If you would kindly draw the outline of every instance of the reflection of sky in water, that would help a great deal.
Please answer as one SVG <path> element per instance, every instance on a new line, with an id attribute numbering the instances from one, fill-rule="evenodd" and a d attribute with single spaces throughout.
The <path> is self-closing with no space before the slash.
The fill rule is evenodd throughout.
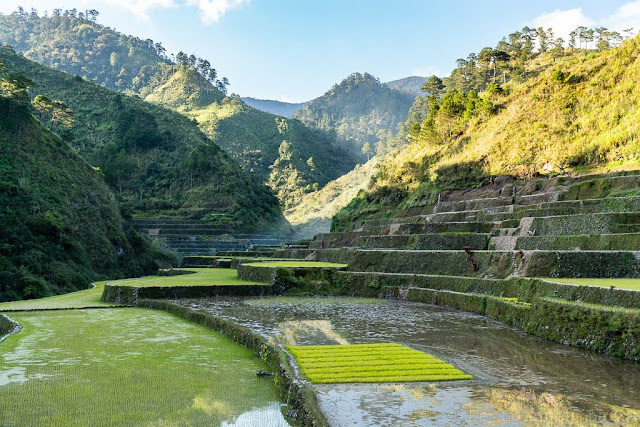
<path id="1" fill-rule="evenodd" d="M 284 418 L 280 410 L 281 404 L 274 402 L 264 407 L 258 408 L 240 415 L 233 420 L 229 421 L 224 421 L 220 427 L 285 427 L 289 425 Z"/>
<path id="2" fill-rule="evenodd" d="M 332 425 L 519 425 L 523 419 L 530 426 L 532 420 L 552 420 L 545 425 L 566 424 L 580 425 L 591 420 L 601 421 L 605 415 L 619 410 L 608 405 L 640 409 L 640 364 L 593 353 L 533 337 L 482 316 L 423 304 L 398 301 L 352 302 L 347 299 L 306 299 L 296 303 L 289 298 L 281 300 L 243 300 L 181 301 L 187 305 L 202 308 L 216 315 L 233 320 L 261 334 L 274 343 L 311 345 L 316 344 L 397 342 L 434 355 L 473 375 L 475 380 L 459 383 L 446 383 L 399 385 L 368 385 L 364 384 L 315 386 L 324 412 L 331 415 Z M 522 418 L 514 419 L 511 414 L 523 413 Z"/>
<path id="3" fill-rule="evenodd" d="M 490 424 L 515 426 L 524 424 L 507 413 L 494 410 L 490 405 L 477 399 L 477 392 L 474 388 L 437 386 L 428 384 L 388 385 L 355 385 L 318 386 L 318 397 L 321 408 L 332 426 L 377 425 L 458 426 L 486 425 Z"/>

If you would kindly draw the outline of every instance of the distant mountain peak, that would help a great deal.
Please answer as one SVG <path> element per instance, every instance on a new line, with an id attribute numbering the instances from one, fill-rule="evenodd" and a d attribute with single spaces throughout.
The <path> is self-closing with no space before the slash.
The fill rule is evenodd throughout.
<path id="1" fill-rule="evenodd" d="M 416 76 L 411 76 L 403 78 L 384 83 L 386 86 L 399 91 L 413 95 L 413 96 L 424 95 L 421 89 L 425 82 L 427 81 L 428 77 Z"/>

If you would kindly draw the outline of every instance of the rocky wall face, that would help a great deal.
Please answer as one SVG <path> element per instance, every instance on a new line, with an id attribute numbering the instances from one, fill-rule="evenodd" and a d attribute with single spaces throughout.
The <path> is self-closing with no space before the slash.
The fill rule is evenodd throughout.
<path id="1" fill-rule="evenodd" d="M 640 256 L 638 252 L 618 251 L 599 252 L 595 251 L 533 251 L 525 254 L 520 271 L 522 276 L 531 277 L 602 278 L 635 278 L 640 277 Z"/>
<path id="2" fill-rule="evenodd" d="M 573 303 L 550 299 L 539 299 L 535 304 L 525 328 L 527 332 L 548 339 L 571 345 L 620 357 L 636 360 L 640 360 L 640 310 L 628 311 L 607 307 Z"/>
<path id="3" fill-rule="evenodd" d="M 438 275 L 504 278 L 511 274 L 516 252 L 494 252 L 486 251 L 472 252 L 471 257 L 464 250 L 456 251 L 408 251 L 386 250 L 368 250 L 366 251 L 357 251 L 353 259 L 349 264 L 349 270 L 367 272 L 405 273 Z"/>

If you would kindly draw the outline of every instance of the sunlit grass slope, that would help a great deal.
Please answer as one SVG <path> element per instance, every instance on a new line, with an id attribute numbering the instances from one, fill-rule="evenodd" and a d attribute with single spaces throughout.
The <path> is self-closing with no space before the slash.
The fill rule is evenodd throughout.
<path id="1" fill-rule="evenodd" d="M 0 344 L 0 425 L 127 425 L 219 425 L 225 421 L 232 423 L 238 416 L 271 402 L 276 406 L 270 414 L 266 413 L 253 425 L 285 425 L 277 405 L 277 394 L 272 380 L 256 377 L 256 371 L 267 369 L 266 365 L 249 350 L 206 328 L 183 320 L 163 312 L 141 309 L 125 308 L 104 310 L 75 310 L 12 314 L 13 318 L 24 326 L 23 330 Z"/>
<path id="2" fill-rule="evenodd" d="M 442 381 L 471 379 L 472 375 L 468 375 L 449 364 L 431 355 L 394 343 L 385 344 L 345 345 L 303 346 L 285 346 L 294 355 L 303 372 L 312 383 L 365 383 L 388 382 Z"/>
<path id="3" fill-rule="evenodd" d="M 191 268 L 183 270 L 193 271 L 197 273 L 172 276 L 149 276 L 133 279 L 128 279 L 108 282 L 108 283 L 127 286 L 145 287 L 160 286 L 200 286 L 223 285 L 252 285 L 257 283 L 253 281 L 238 280 L 237 276 L 237 270 L 233 269 L 211 268 Z"/>
<path id="4" fill-rule="evenodd" d="M 46 309 L 81 308 L 111 306 L 118 304 L 106 303 L 99 300 L 103 292 L 106 281 L 95 282 L 96 287 L 91 289 L 45 298 L 19 301 L 4 303 L 0 303 L 0 312 L 7 310 L 23 310 Z"/>
<path id="5" fill-rule="evenodd" d="M 557 283 L 592 286 L 609 287 L 614 286 L 617 288 L 635 290 L 640 290 L 640 279 L 628 278 L 544 278 L 542 279 Z"/>

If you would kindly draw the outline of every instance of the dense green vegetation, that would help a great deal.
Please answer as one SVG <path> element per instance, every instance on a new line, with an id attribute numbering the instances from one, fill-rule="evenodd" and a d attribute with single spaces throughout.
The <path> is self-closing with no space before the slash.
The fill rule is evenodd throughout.
<path id="1" fill-rule="evenodd" d="M 129 223 L 123 221 L 114 197 L 98 172 L 80 158 L 69 145 L 32 116 L 27 88 L 33 84 L 23 74 L 3 72 L 0 64 L 0 162 L 0 301 L 35 298 L 87 288 L 90 282 L 99 278 L 133 276 L 152 273 L 160 266 L 178 263 L 174 257 L 152 247 L 150 242 L 137 234 Z"/>
<path id="2" fill-rule="evenodd" d="M 312 383 L 362 383 L 428 381 L 441 381 L 471 379 L 471 375 L 465 374 L 451 365 L 431 355 L 397 344 L 328 345 L 312 346 L 286 346 L 296 359 L 302 371 Z"/>
<path id="3" fill-rule="evenodd" d="M 0 17 L 0 44 L 9 44 L 29 58 L 49 66 L 80 75 L 101 85 L 139 96 L 143 99 L 169 107 L 195 120 L 202 130 L 260 182 L 268 184 L 277 194 L 283 206 L 288 207 L 298 204 L 304 194 L 321 188 L 329 181 L 349 171 L 356 164 L 353 156 L 333 145 L 329 138 L 310 130 L 297 121 L 275 116 L 249 107 L 236 96 L 226 97 L 227 78 L 217 79 L 217 73 L 209 61 L 179 52 L 173 60 L 167 56 L 162 44 L 121 34 L 96 22 L 97 14 L 81 14 L 76 11 L 57 11 L 51 18 L 20 12 Z M 142 210 L 155 212 L 180 210 L 176 215 L 196 217 L 204 215 L 199 206 L 176 206 L 175 193 L 188 190 L 200 199 L 208 198 L 212 189 L 201 187 L 212 178 L 201 172 L 212 169 L 226 170 L 212 182 L 221 186 L 221 194 L 236 189 L 237 193 L 218 199 L 220 206 L 205 206 L 206 210 L 219 210 L 223 206 L 240 208 L 247 216 L 234 212 L 232 217 L 246 223 L 276 222 L 269 197 L 246 182 L 228 186 L 225 176 L 244 176 L 218 164 L 220 157 L 212 147 L 201 147 L 189 158 L 192 147 L 186 152 L 175 152 L 187 163 L 176 169 L 173 175 L 164 180 L 153 177 L 161 186 L 169 187 L 168 195 L 146 197 L 150 190 L 136 182 L 136 189 L 130 189 L 129 199 L 139 205 L 142 198 Z M 165 126 L 158 112 L 138 105 L 136 110 L 121 114 L 122 126 L 117 130 L 125 142 L 138 146 L 150 157 L 151 148 L 174 149 L 178 126 Z M 116 143 L 106 155 L 111 163 L 116 161 L 128 172 L 133 164 L 145 163 L 128 181 L 149 181 L 149 177 L 139 175 L 161 169 L 164 159 L 150 158 L 143 161 Z M 103 128 L 92 116 L 90 135 Z M 83 153 L 87 142 L 78 140 L 74 145 Z M 251 205 L 267 212 L 248 213 Z M 212 166 L 206 163 L 210 158 L 217 158 Z M 194 185 L 201 188 L 193 191 Z"/>
<path id="4" fill-rule="evenodd" d="M 368 73 L 354 73 L 332 88 L 322 96 L 311 101 L 292 115 L 307 125 L 320 129 L 344 147 L 359 155 L 361 159 L 367 158 L 367 153 L 362 151 L 368 142 L 370 148 L 384 135 L 391 133 L 396 128 L 397 124 L 405 120 L 413 101 L 414 96 L 390 88 Z"/>
<path id="5" fill-rule="evenodd" d="M 201 129 L 237 160 L 245 170 L 249 171 L 255 178 L 271 187 L 285 208 L 298 204 L 304 194 L 321 188 L 329 181 L 349 171 L 355 163 L 347 152 L 336 147 L 318 133 L 311 130 L 298 121 L 272 115 L 249 107 L 237 97 L 221 97 L 219 91 L 212 91 L 210 85 L 194 70 L 182 68 L 171 75 L 165 83 L 153 89 L 145 100 L 172 108 L 197 121 Z"/>
<path id="6" fill-rule="evenodd" d="M 617 33 L 600 30 L 591 32 L 597 39 L 587 46 L 588 29 L 577 29 L 569 48 L 564 48 L 549 30 L 531 30 L 526 28 L 502 40 L 495 48 L 486 48 L 457 61 L 458 66 L 448 78 L 430 77 L 423 87 L 428 96 L 417 98 L 397 136 L 380 140 L 378 150 L 393 154 L 382 164 L 370 191 L 360 195 L 336 217 L 334 229 L 339 230 L 342 224 L 359 216 L 391 215 L 396 211 L 433 203 L 442 189 L 472 187 L 498 175 L 510 175 L 526 179 L 541 174 L 600 172 L 639 167 L 640 151 L 635 124 L 640 114 L 640 104 L 636 82 L 640 73 L 640 65 L 635 60 L 640 49 L 640 39 L 634 38 L 616 47 L 621 37 Z"/>
<path id="7" fill-rule="evenodd" d="M 72 310 L 29 313 L 12 313 L 12 317 L 23 325 L 23 330 L 1 343 L 3 361 L 0 367 L 0 418 L 3 424 L 28 425 L 134 425 L 161 424 L 218 425 L 224 422 L 232 423 L 242 414 L 255 416 L 249 421 L 255 425 L 286 425 L 280 412 L 277 393 L 272 380 L 256 377 L 256 372 L 268 368 L 252 351 L 209 329 L 158 311 L 126 308 L 102 310 Z"/>
<path id="8" fill-rule="evenodd" d="M 279 209 L 278 201 L 268 189 L 256 182 L 239 168 L 238 164 L 202 133 L 192 121 L 172 111 L 146 103 L 136 97 L 123 95 L 77 77 L 40 65 L 12 52 L 10 48 L 0 48 L 0 58 L 12 72 L 20 71 L 37 83 L 30 93 L 63 101 L 73 112 L 75 121 L 72 128 L 58 130 L 84 159 L 99 169 L 128 212 L 145 215 L 167 215 L 173 217 L 199 219 L 222 219 L 241 229 L 249 230 L 285 227 L 285 222 Z"/>
<path id="9" fill-rule="evenodd" d="M 237 279 L 237 270 L 228 268 L 187 268 L 186 271 L 194 271 L 194 274 L 187 274 L 168 276 L 150 276 L 139 278 L 114 281 L 109 281 L 110 284 L 125 286 L 145 287 L 162 286 L 200 286 L 223 285 L 252 285 L 257 283 Z"/>
<path id="10" fill-rule="evenodd" d="M 358 165 L 350 172 L 330 182 L 325 186 L 317 191 L 307 194 L 299 205 L 284 211 L 285 216 L 290 223 L 296 227 L 296 232 L 310 236 L 329 230 L 332 218 L 335 214 L 357 196 L 360 191 L 368 189 L 371 180 L 378 172 L 377 168 L 382 156 L 375 156 L 369 161 L 362 165 Z"/>

